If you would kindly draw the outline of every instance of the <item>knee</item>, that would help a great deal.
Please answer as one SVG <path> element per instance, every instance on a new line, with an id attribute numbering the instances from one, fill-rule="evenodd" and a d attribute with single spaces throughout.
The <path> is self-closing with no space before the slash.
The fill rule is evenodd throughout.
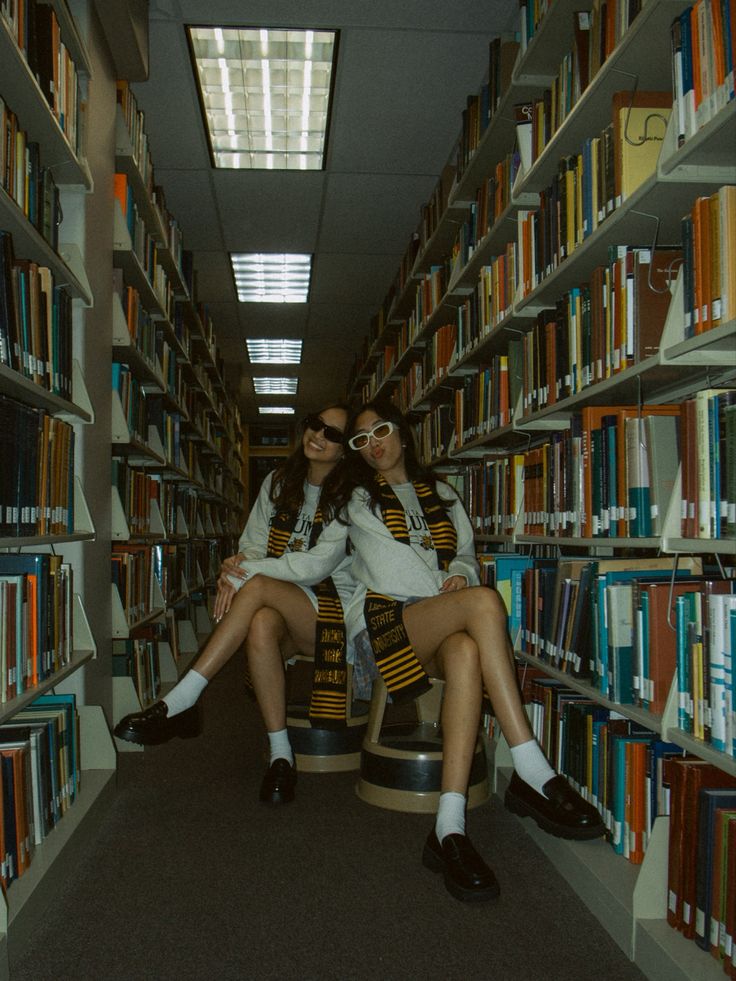
<path id="1" fill-rule="evenodd" d="M 496 590 L 486 586 L 476 586 L 467 590 L 469 600 L 475 611 L 485 616 L 499 620 L 505 623 L 508 615 L 504 602 L 500 595 Z"/>
<path id="2" fill-rule="evenodd" d="M 443 651 L 443 671 L 447 680 L 460 675 L 467 681 L 476 681 L 479 685 L 481 681 L 481 669 L 479 649 L 472 637 L 467 632 L 459 632 L 450 639 L 451 650 Z"/>
<path id="3" fill-rule="evenodd" d="M 275 610 L 263 608 L 256 611 L 251 621 L 247 639 L 248 654 L 256 653 L 266 644 L 279 634 L 281 623 L 281 617 Z"/>

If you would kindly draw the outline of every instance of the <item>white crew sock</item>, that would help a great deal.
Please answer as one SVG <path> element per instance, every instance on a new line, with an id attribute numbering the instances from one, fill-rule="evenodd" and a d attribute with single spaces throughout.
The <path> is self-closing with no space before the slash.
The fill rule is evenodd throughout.
<path id="1" fill-rule="evenodd" d="M 294 757 L 288 734 L 287 728 L 273 732 L 268 732 L 268 736 L 270 749 L 270 762 L 271 764 L 277 759 L 281 758 L 286 759 L 293 767 L 294 761 Z"/>
<path id="2" fill-rule="evenodd" d="M 549 780 L 557 775 L 549 764 L 536 740 L 533 739 L 514 747 L 509 747 L 516 772 L 521 779 L 532 787 L 537 793 L 543 794 L 543 787 Z"/>
<path id="3" fill-rule="evenodd" d="M 204 689 L 208 684 L 208 680 L 194 669 L 190 669 L 177 684 L 163 699 L 168 708 L 168 717 L 172 717 L 177 715 L 194 705 Z"/>
<path id="4" fill-rule="evenodd" d="M 435 829 L 436 836 L 440 843 L 448 834 L 456 834 L 465 835 L 465 819 L 466 797 L 458 792 L 442 792 L 439 799 L 439 806 L 436 818 Z"/>

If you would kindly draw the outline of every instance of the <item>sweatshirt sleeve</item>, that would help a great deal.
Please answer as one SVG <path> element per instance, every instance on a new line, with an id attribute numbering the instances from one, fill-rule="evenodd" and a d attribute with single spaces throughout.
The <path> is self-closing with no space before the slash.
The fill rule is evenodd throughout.
<path id="1" fill-rule="evenodd" d="M 324 526 L 316 544 L 310 549 L 303 551 L 286 552 L 278 558 L 268 557 L 247 559 L 241 563 L 241 567 L 251 576 L 258 574 L 283 581 L 291 582 L 305 586 L 315 585 L 334 572 L 346 557 L 347 527 L 337 521 L 333 521 Z M 239 588 L 243 583 L 232 578 L 233 585 Z"/>
<path id="2" fill-rule="evenodd" d="M 243 554 L 246 559 L 261 559 L 266 557 L 268 537 L 273 508 L 270 497 L 273 475 L 272 471 L 264 479 L 254 506 L 251 510 L 238 543 L 238 552 Z"/>
<path id="3" fill-rule="evenodd" d="M 450 563 L 447 572 L 442 574 L 444 580 L 453 576 L 464 576 L 469 586 L 479 585 L 479 565 L 476 558 L 474 536 L 473 529 L 464 507 L 456 493 L 449 485 L 439 485 L 441 496 L 453 501 L 449 514 L 457 532 L 457 551 L 456 556 Z"/>

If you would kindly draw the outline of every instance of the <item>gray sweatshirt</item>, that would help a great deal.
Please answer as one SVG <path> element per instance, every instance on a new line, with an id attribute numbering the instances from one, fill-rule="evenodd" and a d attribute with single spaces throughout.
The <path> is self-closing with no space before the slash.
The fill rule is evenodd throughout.
<path id="1" fill-rule="evenodd" d="M 361 489 L 355 491 L 348 506 L 349 527 L 335 520 L 326 525 L 316 545 L 308 551 L 287 552 L 279 559 L 247 559 L 241 564 L 250 574 L 259 573 L 283 580 L 309 585 L 318 582 L 335 571 L 344 562 L 346 542 L 349 534 L 352 551 L 352 566 L 350 571 L 355 582 L 355 589 L 351 599 L 343 604 L 348 635 L 351 639 L 365 627 L 363 608 L 366 591 L 370 589 L 401 600 L 437 595 L 444 580 L 456 575 L 465 576 L 469 585 L 479 584 L 478 565 L 475 555 L 472 526 L 455 491 L 443 482 L 437 482 L 437 490 L 442 498 L 452 502 L 448 513 L 457 531 L 457 554 L 447 571 L 440 571 L 430 534 L 424 523 L 421 509 L 412 484 L 394 485 L 393 489 L 404 507 L 410 536 L 410 546 L 396 541 L 380 517 L 371 510 L 367 492 Z"/>
<path id="2" fill-rule="evenodd" d="M 253 574 L 258 573 L 293 582 L 304 590 L 316 608 L 318 602 L 309 587 L 327 576 L 322 576 L 313 581 L 301 582 L 293 575 L 277 575 L 275 571 L 267 571 L 252 564 L 263 560 L 269 563 L 281 563 L 286 556 L 305 553 L 308 548 L 321 488 L 304 481 L 304 501 L 283 556 L 278 559 L 266 558 L 269 531 L 276 509 L 270 498 L 273 476 L 273 471 L 267 475 L 262 484 L 256 501 L 249 515 L 238 544 L 238 550 L 247 559 L 240 564 Z M 342 559 L 331 573 L 339 595 L 344 608 L 352 596 L 356 585 L 350 574 L 351 561 L 343 549 Z M 232 579 L 233 583 L 239 587 L 243 582 Z"/>

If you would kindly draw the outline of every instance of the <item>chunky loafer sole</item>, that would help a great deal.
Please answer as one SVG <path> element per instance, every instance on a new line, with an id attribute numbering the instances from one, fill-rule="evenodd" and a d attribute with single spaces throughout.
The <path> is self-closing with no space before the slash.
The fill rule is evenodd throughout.
<path id="1" fill-rule="evenodd" d="M 517 779 L 513 779 L 505 794 L 504 803 L 507 809 L 518 816 L 532 818 L 541 829 L 553 836 L 569 840 L 592 840 L 601 837 L 607 832 L 599 813 L 571 787 L 565 788 L 564 794 L 567 799 L 567 814 L 556 815 L 554 810 L 562 805 L 539 794 Z M 557 784 L 565 778 L 558 777 L 553 779 Z M 521 789 L 523 793 L 515 793 L 515 788 Z M 577 809 L 578 817 L 577 823 L 574 818 Z M 545 787 L 553 783 L 551 780 Z"/>
<path id="2" fill-rule="evenodd" d="M 115 726 L 113 733 L 119 739 L 141 745 L 159 745 L 176 737 L 184 739 L 195 738 L 202 733 L 202 709 L 198 703 L 181 713 L 170 718 L 165 715 L 157 704 L 141 713 L 126 716 Z"/>
<path id="3" fill-rule="evenodd" d="M 492 871 L 486 866 L 486 882 L 475 885 L 465 885 L 453 878 L 452 870 L 441 851 L 437 852 L 436 848 L 442 846 L 434 839 L 436 843 L 434 849 L 431 844 L 432 834 L 425 844 L 422 855 L 422 862 L 424 866 L 434 873 L 442 873 L 446 889 L 455 898 L 464 902 L 485 902 L 499 898 L 500 889 L 497 881 Z"/>

